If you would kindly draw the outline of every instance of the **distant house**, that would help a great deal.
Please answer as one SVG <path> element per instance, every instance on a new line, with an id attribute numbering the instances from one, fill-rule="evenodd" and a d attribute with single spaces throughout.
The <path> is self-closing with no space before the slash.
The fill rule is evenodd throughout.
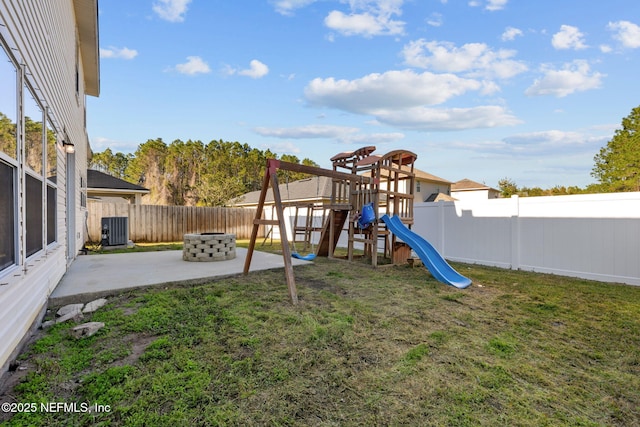
<path id="1" fill-rule="evenodd" d="M 133 184 L 105 173 L 95 170 L 89 169 L 87 172 L 87 197 L 92 200 L 108 202 L 121 202 L 137 204 L 141 204 L 141 200 L 143 195 L 149 194 L 150 190 L 139 185 Z"/>
<path id="2" fill-rule="evenodd" d="M 312 177 L 296 181 L 279 184 L 279 192 L 287 215 L 291 218 L 295 217 L 295 206 L 302 207 L 306 205 L 314 205 L 318 207 L 331 204 L 332 179 L 328 177 Z M 444 200 L 449 201 L 453 200 L 450 195 L 451 182 L 431 174 L 414 168 L 415 180 L 415 203 Z M 256 208 L 258 204 L 260 193 L 259 190 L 244 194 L 232 202 L 232 206 Z M 275 217 L 274 210 L 273 191 L 267 191 L 264 207 L 265 217 L 270 219 Z M 298 223 L 306 219 L 307 211 L 303 210 L 299 214 Z M 321 218 L 313 218 L 314 226 L 321 222 Z M 287 231 L 290 237 L 293 233 L 292 229 Z M 322 215 L 317 210 L 314 216 Z M 398 191 L 405 191 L 403 188 Z M 276 233 L 276 238 L 280 236 Z"/>
<path id="3" fill-rule="evenodd" d="M 449 181 L 418 169 L 414 169 L 416 187 L 414 192 L 415 202 L 431 202 L 443 200 L 446 201 L 451 201 L 451 189 L 452 183 Z"/>
<path id="4" fill-rule="evenodd" d="M 299 230 L 308 219 L 310 226 L 317 228 L 321 227 L 324 220 L 325 213 L 321 206 L 330 204 L 332 192 L 332 179 L 328 177 L 316 176 L 290 182 L 280 183 L 278 187 L 286 216 L 292 219 L 292 223 L 288 224 L 287 234 L 291 239 L 294 234 L 297 236 L 304 233 Z M 257 208 L 261 191 L 259 190 L 244 194 L 231 203 L 234 207 L 240 207 Z M 276 218 L 273 191 L 267 191 L 264 206 L 264 214 L 266 219 Z M 273 238 L 280 239 L 280 233 L 278 229 L 271 228 L 266 230 Z M 293 224 L 293 217 L 298 219 L 298 224 Z M 315 211 L 311 206 L 318 207 Z"/>
<path id="5" fill-rule="evenodd" d="M 2 0 L 0 4 L 0 129 L 0 344 L 0 374 L 4 373 L 33 328 L 39 325 L 44 314 L 48 298 L 86 241 L 85 231 L 87 168 L 90 151 L 86 128 L 86 95 L 99 96 L 98 0 L 41 0 L 34 2 L 19 0 Z"/>
<path id="6" fill-rule="evenodd" d="M 331 178 L 325 177 L 313 177 L 287 183 L 281 183 L 279 186 L 280 193 L 283 203 L 308 203 L 329 204 L 331 199 Z M 415 202 L 421 202 L 443 200 L 454 200 L 450 197 L 451 187 L 452 183 L 444 179 L 418 169 L 414 169 L 415 179 Z M 260 191 L 249 192 L 232 202 L 234 206 L 243 207 L 257 207 Z M 266 195 L 265 206 L 269 206 L 273 204 L 273 198 L 272 193 L 270 190 Z"/>
<path id="7" fill-rule="evenodd" d="M 290 182 L 280 183 L 279 190 L 282 202 L 286 204 L 304 204 L 308 203 L 323 204 L 329 204 L 331 200 L 332 184 L 332 179 L 328 177 L 321 177 L 312 177 Z M 261 191 L 257 190 L 244 194 L 231 203 L 237 207 L 257 207 Z M 266 207 L 274 205 L 273 192 L 269 190 L 266 194 L 265 205 Z"/>
<path id="8" fill-rule="evenodd" d="M 495 199 L 500 197 L 500 191 L 483 184 L 467 179 L 463 179 L 451 185 L 451 196 L 458 200 L 478 200 Z"/>

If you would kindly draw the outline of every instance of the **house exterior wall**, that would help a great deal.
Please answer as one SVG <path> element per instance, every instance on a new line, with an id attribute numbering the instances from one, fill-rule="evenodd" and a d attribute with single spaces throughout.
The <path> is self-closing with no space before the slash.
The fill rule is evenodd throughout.
<path id="1" fill-rule="evenodd" d="M 3 102 L 15 96 L 16 111 L 8 111 L 10 117 L 15 115 L 17 155 L 12 157 L 0 151 L 0 161 L 13 170 L 15 187 L 13 230 L 2 229 L 1 240 L 15 235 L 15 259 L 13 264 L 0 269 L 0 374 L 4 371 L 30 330 L 40 322 L 49 296 L 84 243 L 85 196 L 88 141 L 85 125 L 85 81 L 77 30 L 74 0 L 42 0 L 37 1 L 11 0 L 0 0 L 0 60 L 13 64 L 16 70 L 16 92 L 5 91 L 0 81 L 0 94 L 4 99 L 0 107 L 12 104 Z M 42 198 L 43 234 L 42 247 L 34 252 L 25 250 L 27 245 L 26 207 L 29 196 L 25 182 L 37 178 L 42 184 Z M 46 169 L 38 173 L 30 169 L 26 159 L 24 130 L 25 114 L 48 129 L 43 140 Z M 75 154 L 67 154 L 63 149 L 62 140 L 75 144 Z M 39 121 L 24 105 L 35 107 L 43 112 Z M 51 203 L 55 212 L 55 221 L 48 223 L 48 208 Z M 49 189 L 55 190 L 55 203 L 51 202 Z M 51 223 L 55 229 L 55 238 L 51 241 Z M 75 0 L 94 4 L 96 0 Z M 49 135 L 56 140 L 49 145 Z"/>
<path id="2" fill-rule="evenodd" d="M 441 193 L 449 195 L 450 191 L 450 185 L 443 183 L 436 183 L 427 181 L 423 181 L 416 177 L 416 186 L 414 194 L 415 199 L 415 203 L 423 202 L 432 194 L 437 193 Z"/>

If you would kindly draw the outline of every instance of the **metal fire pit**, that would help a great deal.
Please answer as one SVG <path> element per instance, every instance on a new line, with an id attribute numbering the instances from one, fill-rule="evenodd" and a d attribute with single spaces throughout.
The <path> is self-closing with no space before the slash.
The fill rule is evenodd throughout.
<path id="1" fill-rule="evenodd" d="M 235 234 L 216 233 L 201 233 L 197 234 L 184 234 L 183 260 L 195 262 L 206 262 L 230 260 L 236 258 L 236 238 Z"/>

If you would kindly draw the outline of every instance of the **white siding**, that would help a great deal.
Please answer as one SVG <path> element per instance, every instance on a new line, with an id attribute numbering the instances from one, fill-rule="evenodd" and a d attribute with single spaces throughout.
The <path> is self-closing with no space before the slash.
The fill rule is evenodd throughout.
<path id="1" fill-rule="evenodd" d="M 420 178 L 416 178 L 416 182 L 419 182 L 420 186 L 420 191 L 418 192 L 416 187 L 415 192 L 415 202 L 417 203 L 424 202 L 431 194 L 438 193 L 449 194 L 450 186 L 443 183 L 436 183 L 425 181 L 420 180 Z"/>
<path id="2" fill-rule="evenodd" d="M 77 205 L 75 230 L 73 238 L 78 249 L 84 244 L 84 209 L 80 209 L 80 176 L 86 177 L 88 142 L 85 126 L 85 101 L 81 60 L 79 53 L 73 0 L 0 0 L 0 33 L 10 48 L 18 63 L 23 64 L 26 78 L 35 91 L 35 95 L 54 119 L 53 125 L 61 141 L 65 133 L 76 148 L 75 160 L 76 164 L 74 179 L 77 191 L 71 196 Z M 71 259 L 67 259 L 67 233 L 66 154 L 58 151 L 56 172 L 57 192 L 57 242 L 26 259 L 18 253 L 19 265 L 0 272 L 0 375 L 7 365 L 20 342 L 31 327 L 41 321 L 38 317 L 46 305 L 48 297 L 64 274 Z M 79 87 L 76 91 L 76 63 L 79 71 Z M 21 194 L 18 198 L 19 204 L 23 199 Z"/>

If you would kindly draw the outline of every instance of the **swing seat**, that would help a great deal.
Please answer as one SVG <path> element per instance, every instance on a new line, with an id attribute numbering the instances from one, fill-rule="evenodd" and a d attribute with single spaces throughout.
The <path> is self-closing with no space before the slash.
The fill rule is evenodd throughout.
<path id="1" fill-rule="evenodd" d="M 362 212 L 358 220 L 358 224 L 359 228 L 363 229 L 368 227 L 372 223 L 375 221 L 375 213 L 373 203 L 368 203 L 362 207 Z"/>
<path id="2" fill-rule="evenodd" d="M 311 253 L 310 253 L 304 256 L 301 255 L 296 252 L 292 252 L 291 255 L 294 258 L 307 261 L 311 261 L 315 259 L 316 255 L 317 254 Z"/>

